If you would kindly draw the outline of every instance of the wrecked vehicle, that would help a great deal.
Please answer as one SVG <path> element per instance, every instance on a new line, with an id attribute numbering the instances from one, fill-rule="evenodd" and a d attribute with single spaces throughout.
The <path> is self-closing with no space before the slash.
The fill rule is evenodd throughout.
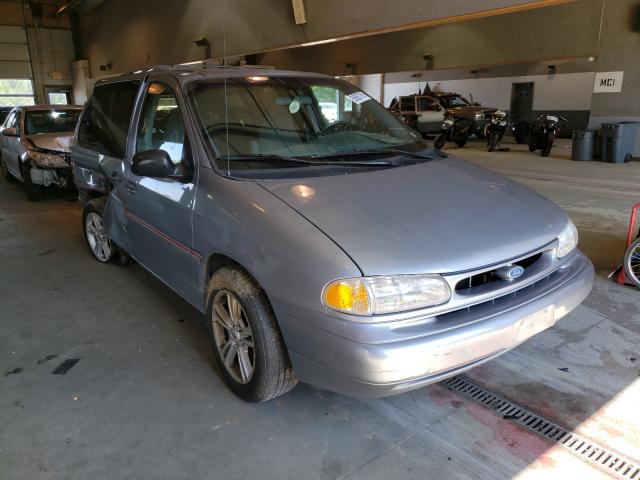
<path id="1" fill-rule="evenodd" d="M 129 263 L 129 255 L 202 313 L 220 373 L 238 396 L 249 401 L 267 401 L 291 390 L 298 380 L 332 391 L 359 396 L 390 396 L 450 377 L 500 355 L 551 326 L 576 307 L 590 292 L 595 270 L 578 248 L 578 232 L 565 212 L 549 200 L 505 177 L 435 150 L 376 101 L 350 83 L 320 74 L 229 67 L 176 65 L 150 68 L 98 81 L 78 125 L 72 153 L 74 178 L 84 204 L 81 227 L 91 255 L 99 262 Z"/>
<path id="2" fill-rule="evenodd" d="M 0 162 L 5 178 L 9 181 L 16 179 L 23 181 L 29 201 L 43 200 L 46 186 L 73 187 L 69 152 L 77 121 L 82 110 L 82 106 L 36 105 L 16 107 L 10 112 L 2 126 L 0 137 Z"/>
<path id="3" fill-rule="evenodd" d="M 469 133 L 479 138 L 483 138 L 485 126 L 491 113 L 496 112 L 496 108 L 483 106 L 470 102 L 458 93 L 446 92 L 432 92 L 426 88 L 423 94 L 402 96 L 393 100 L 389 108 L 391 112 L 403 119 L 410 127 L 420 132 L 424 136 L 440 132 L 444 120 L 446 115 L 459 119 L 467 120 L 471 123 Z"/>

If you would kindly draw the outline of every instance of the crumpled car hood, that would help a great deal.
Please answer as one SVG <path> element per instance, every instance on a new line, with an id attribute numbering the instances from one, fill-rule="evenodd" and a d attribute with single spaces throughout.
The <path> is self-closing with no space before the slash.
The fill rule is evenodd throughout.
<path id="1" fill-rule="evenodd" d="M 261 185 L 285 202 L 315 225 L 349 255 L 365 275 L 458 272 L 493 264 L 525 254 L 553 242 L 566 224 L 568 217 L 558 206 L 533 191 L 493 172 L 456 158 L 450 157 L 416 165 L 344 175 L 269 181 L 260 181 Z"/>
<path id="2" fill-rule="evenodd" d="M 63 133 L 51 133 L 27 135 L 24 137 L 39 148 L 49 150 L 60 152 L 70 152 L 70 148 L 73 140 L 74 132 L 65 132 Z"/>

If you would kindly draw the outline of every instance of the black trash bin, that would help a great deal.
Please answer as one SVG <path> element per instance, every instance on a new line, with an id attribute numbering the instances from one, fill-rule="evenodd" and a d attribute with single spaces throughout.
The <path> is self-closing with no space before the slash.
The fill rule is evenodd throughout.
<path id="1" fill-rule="evenodd" d="M 594 147 L 595 141 L 595 132 L 586 130 L 573 130 L 572 154 L 571 156 L 572 160 L 581 161 L 588 161 L 593 160 Z"/>
<path id="2" fill-rule="evenodd" d="M 603 162 L 616 163 L 623 163 L 631 159 L 637 133 L 640 126 L 640 122 L 621 122 L 616 124 L 608 123 L 602 124 L 601 135 L 602 139 L 601 152 Z"/>

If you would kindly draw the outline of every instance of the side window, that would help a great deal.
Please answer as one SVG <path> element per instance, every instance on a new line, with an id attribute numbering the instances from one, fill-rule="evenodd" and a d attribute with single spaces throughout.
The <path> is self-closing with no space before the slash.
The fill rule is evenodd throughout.
<path id="1" fill-rule="evenodd" d="M 7 128 L 15 128 L 17 125 L 18 111 L 14 110 L 10 114 L 5 122 L 4 127 Z"/>
<path id="2" fill-rule="evenodd" d="M 92 96 L 83 113 L 78 132 L 78 144 L 86 148 L 92 149 L 102 154 L 121 158 L 125 156 L 126 138 L 133 108 L 140 82 L 135 82 L 119 82 L 96 87 Z"/>
<path id="3" fill-rule="evenodd" d="M 418 110 L 421 111 L 436 111 L 438 110 L 438 106 L 436 102 L 431 98 L 427 97 L 419 97 L 418 100 Z"/>
<path id="4" fill-rule="evenodd" d="M 135 152 L 157 149 L 166 151 L 175 165 L 181 164 L 185 159 L 185 128 L 177 102 L 175 92 L 169 85 L 159 82 L 154 82 L 149 85 L 146 93 L 137 130 L 136 145 Z"/>
<path id="5" fill-rule="evenodd" d="M 400 110 L 405 111 L 415 111 L 415 97 L 400 97 Z"/>

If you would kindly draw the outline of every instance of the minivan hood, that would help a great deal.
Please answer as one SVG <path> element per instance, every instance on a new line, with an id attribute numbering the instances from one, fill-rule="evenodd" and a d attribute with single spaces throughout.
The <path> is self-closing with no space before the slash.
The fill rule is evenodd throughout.
<path id="1" fill-rule="evenodd" d="M 60 133 L 47 133 L 27 135 L 24 137 L 39 148 L 49 150 L 61 152 L 69 152 L 73 140 L 74 132 L 64 132 Z"/>
<path id="2" fill-rule="evenodd" d="M 260 181 L 261 185 L 285 202 L 315 225 L 349 255 L 365 275 L 378 275 L 424 273 L 453 273 L 497 263 L 530 252 L 554 241 L 566 224 L 568 216 L 555 204 L 525 187 L 495 173 L 454 157 L 449 157 L 416 165 L 344 175 L 269 181 Z"/>

